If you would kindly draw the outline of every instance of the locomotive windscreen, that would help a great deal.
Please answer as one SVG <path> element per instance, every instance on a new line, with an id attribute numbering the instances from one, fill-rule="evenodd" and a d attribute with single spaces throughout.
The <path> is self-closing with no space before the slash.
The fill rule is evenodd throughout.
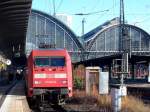
<path id="1" fill-rule="evenodd" d="M 55 66 L 53 67 L 61 66 L 65 66 L 65 58 L 63 57 L 35 57 L 35 66 Z"/>

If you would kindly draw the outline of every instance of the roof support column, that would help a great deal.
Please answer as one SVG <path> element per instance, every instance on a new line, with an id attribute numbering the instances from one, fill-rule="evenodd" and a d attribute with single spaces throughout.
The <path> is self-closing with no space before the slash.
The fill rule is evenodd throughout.
<path id="1" fill-rule="evenodd" d="M 114 50 L 117 50 L 117 46 L 116 48 L 117 44 L 116 45 L 117 42 L 116 37 L 117 39 L 116 27 L 115 29 L 115 35 L 114 39 L 115 37 L 114 42 L 115 40 L 114 45 Z"/>
<path id="2" fill-rule="evenodd" d="M 104 34 L 104 44 L 105 42 L 104 47 L 104 51 L 106 51 L 106 31 Z"/>
<path id="3" fill-rule="evenodd" d="M 141 45 L 141 41 L 142 43 L 141 38 L 141 33 L 140 31 L 140 36 L 139 47 L 139 51 L 141 51 L 142 50 Z"/>
<path id="4" fill-rule="evenodd" d="M 65 30 L 64 32 L 64 37 L 63 35 L 64 39 L 64 49 L 65 47 L 65 40 L 66 42 L 65 35 Z"/>
<path id="5" fill-rule="evenodd" d="M 56 29 L 56 22 L 55 24 L 55 29 L 54 30 L 55 34 L 55 38 L 54 36 L 55 40 L 55 47 L 57 47 L 56 44 L 56 34 L 57 36 L 56 32 L 57 34 Z"/>

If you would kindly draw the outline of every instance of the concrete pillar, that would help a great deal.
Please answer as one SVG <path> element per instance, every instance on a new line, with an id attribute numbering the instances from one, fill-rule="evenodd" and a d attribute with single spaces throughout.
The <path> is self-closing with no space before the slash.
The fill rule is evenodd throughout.
<path id="1" fill-rule="evenodd" d="M 121 93 L 120 89 L 114 88 L 112 88 L 111 91 L 112 107 L 114 112 L 120 112 L 121 110 L 121 96 L 120 93 L 121 95 L 120 91 Z"/>
<path id="2" fill-rule="evenodd" d="M 112 88 L 111 91 L 112 107 L 114 112 L 120 112 L 121 110 L 121 104 L 122 106 L 121 98 L 127 95 L 127 90 L 126 86 L 121 86 L 118 88 Z"/>
<path id="3" fill-rule="evenodd" d="M 86 94 L 90 94 L 90 90 L 89 79 L 89 71 L 91 70 L 86 69 Z"/>

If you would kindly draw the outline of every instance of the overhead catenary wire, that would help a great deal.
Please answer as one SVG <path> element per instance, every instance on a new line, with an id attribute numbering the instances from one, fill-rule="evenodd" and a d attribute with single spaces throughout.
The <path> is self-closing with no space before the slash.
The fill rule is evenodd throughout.
<path id="1" fill-rule="evenodd" d="M 90 27 L 97 22 L 100 18 L 104 17 L 104 14 L 105 16 L 108 12 L 101 14 L 95 19 L 94 18 L 94 22 L 93 22 L 89 25 L 87 26 L 91 26 Z"/>
<path id="2" fill-rule="evenodd" d="M 139 22 L 140 23 L 144 22 L 148 22 L 150 19 L 150 15 L 149 17 Z"/>
<path id="3" fill-rule="evenodd" d="M 112 8 L 112 7 L 108 9 L 109 10 L 105 12 L 107 13 L 97 14 L 99 15 L 96 19 L 95 18 L 93 22 L 92 20 L 92 23 L 87 26 L 91 26 L 90 27 L 94 24 L 100 19 L 103 17 L 105 16 L 103 15 L 109 15 L 109 13 Z"/>
<path id="4" fill-rule="evenodd" d="M 87 13 L 76 13 L 76 14 L 69 14 L 70 15 L 82 16 L 82 21 L 83 21 L 83 18 L 86 19 L 86 17 L 83 16 L 90 16 L 90 15 L 101 15 L 102 12 L 104 16 L 104 12 L 109 12 L 110 11 L 110 9 L 112 9 L 112 7 L 108 9 L 102 11 L 100 10 L 100 11 L 95 11 L 95 7 L 99 6 L 98 7 L 103 7 L 103 4 L 104 4 L 104 0 L 97 0 L 95 4 L 92 8 L 93 9 L 92 11 L 94 12 L 87 12 Z M 78 25 L 78 27 L 76 29 L 78 28 L 78 30 L 80 29 L 78 27 L 81 25 Z M 115 3 L 115 6 L 116 6 L 116 3 Z M 100 5 L 99 3 L 101 3 Z M 100 2 L 101 1 L 101 2 Z M 85 11 L 84 11 L 85 12 Z M 106 13 L 105 14 L 106 14 Z M 94 21 L 95 22 L 95 21 Z M 82 22 L 83 23 L 83 22 Z M 89 25 L 88 25 L 89 26 Z"/>
<path id="5" fill-rule="evenodd" d="M 56 9 L 56 11 L 57 13 L 63 3 L 63 0 L 61 0 L 58 5 Z"/>
<path id="6" fill-rule="evenodd" d="M 76 13 L 72 15 L 81 16 L 87 16 L 95 14 L 109 11 L 108 9 L 104 10 L 92 12 L 84 13 Z M 83 18 L 82 21 L 82 36 L 84 33 L 84 28 L 85 18 Z"/>
<path id="7" fill-rule="evenodd" d="M 53 16 L 56 16 L 55 4 L 55 0 L 53 0 L 53 7 L 54 13 L 53 11 Z"/>
<path id="8" fill-rule="evenodd" d="M 105 10 L 98 11 L 86 13 L 77 13 L 72 15 L 76 15 L 81 16 L 87 15 L 91 15 L 96 14 L 103 12 L 106 12 L 110 10 L 107 9 Z"/>
<path id="9" fill-rule="evenodd" d="M 150 15 L 149 17 L 143 20 L 134 22 L 132 24 L 134 25 L 140 23 L 141 23 L 149 22 L 150 18 Z"/>
<path id="10" fill-rule="evenodd" d="M 48 3 L 49 7 L 52 7 L 51 0 L 48 0 Z M 49 12 L 51 16 L 52 12 L 52 8 L 49 8 L 49 10 L 51 12 Z"/>

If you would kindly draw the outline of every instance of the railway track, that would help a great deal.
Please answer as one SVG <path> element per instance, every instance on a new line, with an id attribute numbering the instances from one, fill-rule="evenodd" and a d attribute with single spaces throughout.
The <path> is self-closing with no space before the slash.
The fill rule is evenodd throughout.
<path id="1" fill-rule="evenodd" d="M 46 108 L 40 111 L 43 112 L 68 112 L 63 106 L 55 105 L 51 105 L 50 107 L 46 109 Z"/>
<path id="2" fill-rule="evenodd" d="M 42 104 L 42 106 L 39 106 L 35 108 L 32 108 L 32 112 L 68 112 L 65 108 L 65 107 L 58 105 L 52 105 Z"/>

